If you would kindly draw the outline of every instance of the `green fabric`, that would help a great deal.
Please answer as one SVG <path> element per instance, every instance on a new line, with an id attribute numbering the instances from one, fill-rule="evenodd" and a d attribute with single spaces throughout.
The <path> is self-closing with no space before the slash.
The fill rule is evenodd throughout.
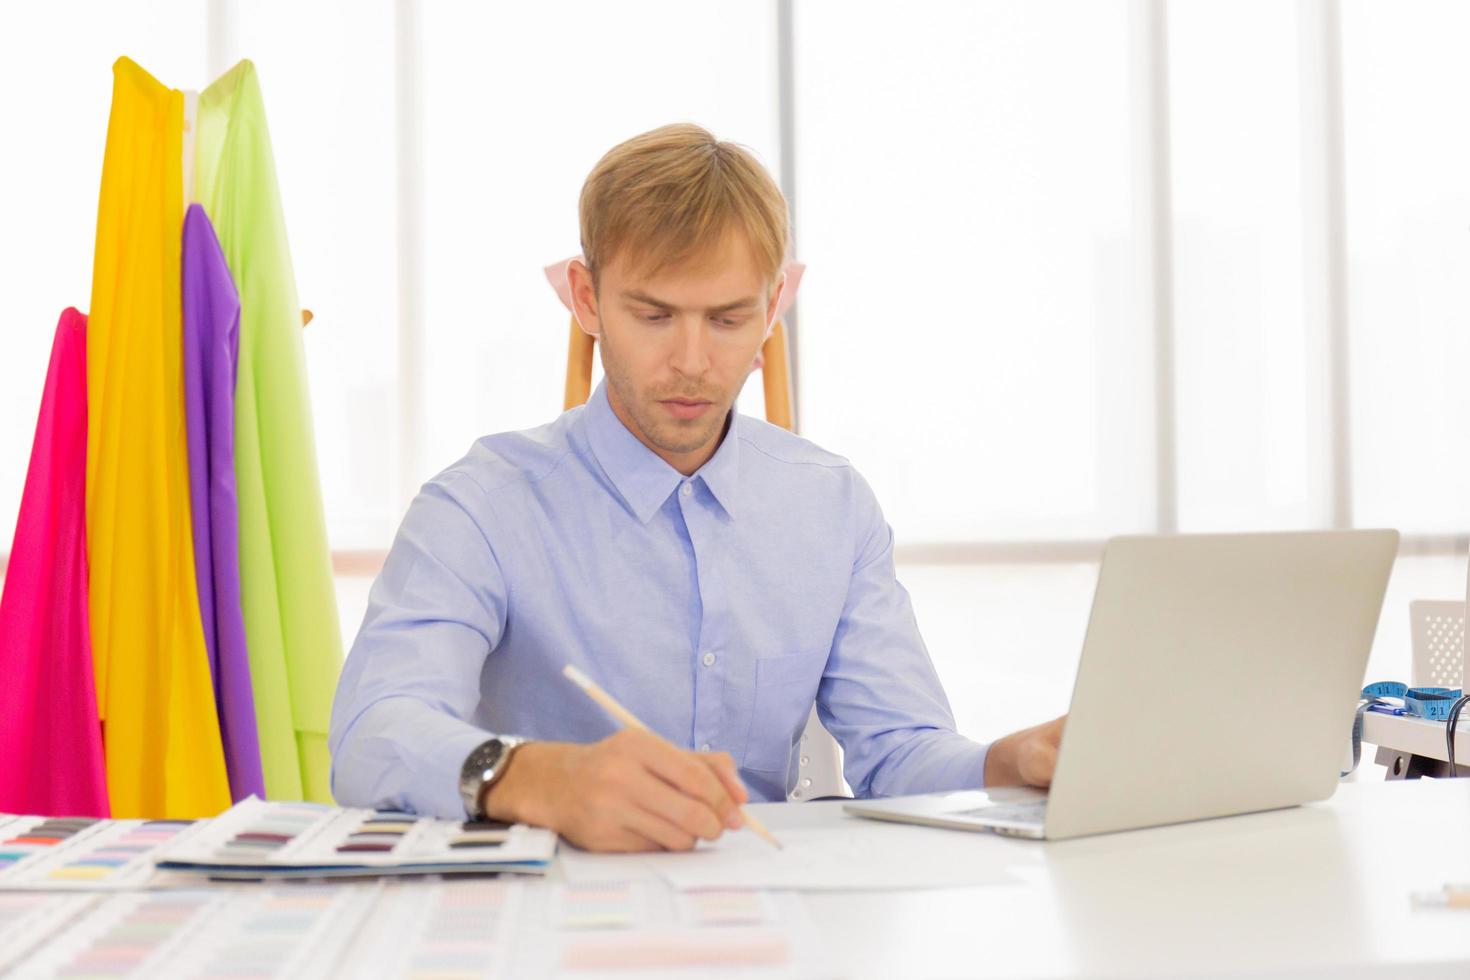
<path id="1" fill-rule="evenodd" d="M 240 523 L 240 564 L 242 599 L 266 792 L 270 798 L 328 801 L 330 759 L 326 744 L 332 700 L 343 657 L 315 450 L 299 305 L 260 86 L 253 63 L 243 60 L 200 94 L 196 138 L 196 194 L 212 220 L 241 299 L 235 430 L 235 461 Z"/>

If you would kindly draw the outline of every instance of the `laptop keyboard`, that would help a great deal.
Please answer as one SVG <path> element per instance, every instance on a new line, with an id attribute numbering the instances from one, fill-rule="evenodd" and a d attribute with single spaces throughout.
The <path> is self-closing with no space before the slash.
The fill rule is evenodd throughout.
<path id="1" fill-rule="evenodd" d="M 988 820 L 1036 824 L 1043 823 L 1045 815 L 1046 799 L 1012 803 L 996 804 L 954 813 L 954 816 L 974 817 Z"/>

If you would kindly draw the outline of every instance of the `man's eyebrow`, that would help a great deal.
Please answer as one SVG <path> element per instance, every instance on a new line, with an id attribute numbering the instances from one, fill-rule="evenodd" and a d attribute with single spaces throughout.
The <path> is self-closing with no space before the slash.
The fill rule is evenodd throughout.
<path id="1" fill-rule="evenodd" d="M 757 306 L 759 303 L 759 298 L 753 296 L 734 301 L 712 308 L 709 312 L 723 312 Z"/>
<path id="2" fill-rule="evenodd" d="M 623 291 L 621 295 L 625 299 L 635 301 L 666 310 L 676 310 L 674 305 L 637 290 Z M 717 313 L 755 306 L 759 304 L 759 298 L 753 296 L 729 302 L 710 308 L 706 312 Z"/>

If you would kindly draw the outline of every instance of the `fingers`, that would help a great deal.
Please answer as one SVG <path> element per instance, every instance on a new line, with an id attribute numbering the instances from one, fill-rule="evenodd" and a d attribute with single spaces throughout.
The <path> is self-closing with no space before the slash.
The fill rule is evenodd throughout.
<path id="1" fill-rule="evenodd" d="M 724 830 L 722 818 L 701 799 L 681 792 L 651 773 L 645 775 L 643 783 L 635 788 L 632 799 L 639 810 L 656 818 L 680 835 L 670 843 L 667 832 L 658 832 L 657 825 L 642 821 L 629 824 L 633 829 L 657 840 L 669 849 L 686 849 L 693 846 L 695 839 L 716 840 Z"/>
<path id="2" fill-rule="evenodd" d="M 644 741 L 639 747 L 642 759 L 652 772 L 679 793 L 702 804 L 718 825 L 732 826 L 731 821 L 739 818 L 737 805 L 724 781 L 700 754 L 683 751 L 655 737 Z M 690 815 L 689 820 L 677 820 L 679 825 L 692 832 L 698 832 L 694 824 L 699 818 Z"/>
<path id="3" fill-rule="evenodd" d="M 706 825 L 701 829 L 719 834 L 718 822 L 703 804 L 677 794 L 634 759 L 624 759 L 621 765 L 607 767 L 602 774 L 599 785 L 580 797 L 572 819 L 561 832 L 579 846 L 596 851 L 632 852 L 691 849 L 698 839 L 698 834 L 675 823 L 664 811 L 671 815 L 679 814 L 680 801 L 704 813 Z"/>
<path id="4" fill-rule="evenodd" d="M 689 850 L 700 840 L 715 840 L 727 829 L 736 829 L 745 823 L 739 807 L 749 797 L 730 754 L 680 750 L 652 733 L 625 729 L 599 743 L 580 748 L 565 779 L 566 786 L 580 786 L 579 790 L 562 798 L 567 817 L 559 821 L 572 842 L 595 850 Z"/>
<path id="5" fill-rule="evenodd" d="M 1056 742 L 1047 740 L 1039 740 L 1034 743 L 1022 777 L 1028 784 L 1040 787 L 1049 786 L 1055 771 L 1058 753 Z"/>
<path id="6" fill-rule="evenodd" d="M 1023 783 L 1044 788 L 1050 785 L 1055 771 L 1066 715 L 1052 721 L 1036 727 L 1026 736 L 1018 762 L 1019 772 Z"/>
<path id="7" fill-rule="evenodd" d="M 712 770 L 734 802 L 738 805 L 748 802 L 749 795 L 738 774 L 738 769 L 731 755 L 725 752 L 699 753 L 697 757 Z M 727 825 L 734 827 L 744 823 L 737 810 L 736 816 L 740 823 Z"/>
<path id="8" fill-rule="evenodd" d="M 696 845 L 698 838 L 677 826 L 658 814 L 634 805 L 623 814 L 626 830 L 637 837 L 648 840 L 651 844 L 650 850 L 685 851 L 690 850 Z"/>
<path id="9" fill-rule="evenodd" d="M 569 828 L 562 833 L 563 838 L 579 848 L 594 852 L 627 853 L 658 851 L 663 849 L 658 843 L 630 829 L 614 826 L 601 826 L 588 829 L 578 828 Z"/>

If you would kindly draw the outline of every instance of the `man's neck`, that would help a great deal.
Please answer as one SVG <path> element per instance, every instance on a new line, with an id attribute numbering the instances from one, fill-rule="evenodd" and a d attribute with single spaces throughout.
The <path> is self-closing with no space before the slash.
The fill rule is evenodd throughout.
<path id="1" fill-rule="evenodd" d="M 686 453 L 672 453 L 658 446 L 647 439 L 619 402 L 610 386 L 607 391 L 609 404 L 620 423 L 640 442 L 684 476 L 691 476 L 715 454 L 729 430 L 735 409 L 728 410 L 719 435 L 704 446 Z"/>

